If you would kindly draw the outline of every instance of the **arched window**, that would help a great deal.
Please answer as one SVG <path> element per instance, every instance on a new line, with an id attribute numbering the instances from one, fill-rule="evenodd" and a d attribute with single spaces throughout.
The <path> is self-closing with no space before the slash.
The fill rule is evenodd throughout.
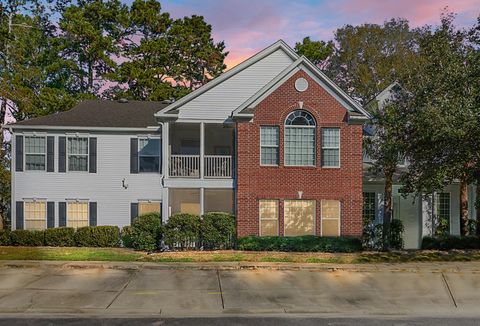
<path id="1" fill-rule="evenodd" d="M 285 165 L 294 166 L 315 166 L 315 145 L 316 139 L 315 135 L 316 125 L 315 120 L 311 114 L 302 110 L 297 110 L 290 113 L 285 120 L 285 134 L 284 138 L 285 150 Z"/>

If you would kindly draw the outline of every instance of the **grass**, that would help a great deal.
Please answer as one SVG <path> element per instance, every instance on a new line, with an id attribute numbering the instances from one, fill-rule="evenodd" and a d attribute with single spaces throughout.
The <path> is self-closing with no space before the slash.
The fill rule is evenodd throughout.
<path id="1" fill-rule="evenodd" d="M 122 248 L 93 248 L 61 247 L 0 247 L 0 260 L 46 260 L 69 261 L 129 261 L 166 263 L 172 262 L 250 262 L 295 263 L 322 263 L 345 264 L 388 263 L 423 262 L 468 261 L 480 261 L 480 250 L 425 251 L 406 251 L 385 253 L 381 252 L 346 253 L 315 253 L 271 252 L 223 251 L 202 251 L 170 252 L 149 254 Z"/>

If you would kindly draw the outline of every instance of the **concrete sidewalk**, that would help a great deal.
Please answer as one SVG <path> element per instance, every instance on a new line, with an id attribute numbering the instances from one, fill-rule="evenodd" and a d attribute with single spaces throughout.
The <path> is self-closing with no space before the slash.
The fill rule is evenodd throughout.
<path id="1" fill-rule="evenodd" d="M 340 265 L 320 264 L 220 263 L 190 264 L 60 262 L 3 261 L 0 265 L 0 312 L 3 316 L 22 314 L 53 314 L 57 315 L 72 314 L 114 316 L 207 316 L 253 314 L 265 315 L 274 314 L 305 315 L 390 315 L 417 316 L 424 315 L 447 316 L 451 315 L 474 316 L 480 315 L 478 304 L 480 300 L 480 263 L 390 264 Z"/>

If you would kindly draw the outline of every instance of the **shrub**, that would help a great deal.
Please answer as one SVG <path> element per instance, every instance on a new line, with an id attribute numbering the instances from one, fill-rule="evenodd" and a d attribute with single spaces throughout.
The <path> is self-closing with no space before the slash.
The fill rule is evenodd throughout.
<path id="1" fill-rule="evenodd" d="M 321 237 L 310 235 L 306 236 L 290 237 L 281 237 L 277 236 L 265 237 L 251 236 L 238 239 L 238 249 L 250 251 L 265 251 L 306 252 L 356 252 L 362 250 L 362 242 L 360 238 L 346 237 Z"/>
<path id="2" fill-rule="evenodd" d="M 131 233 L 130 239 L 131 239 L 130 246 L 138 250 L 142 250 L 151 251 L 156 250 L 159 246 L 160 241 L 162 234 L 162 228 L 160 214 L 156 213 L 148 213 L 135 218 L 132 224 Z M 125 238 L 127 242 L 130 241 L 128 236 L 126 234 Z"/>
<path id="3" fill-rule="evenodd" d="M 50 228 L 45 230 L 45 245 L 49 246 L 64 247 L 68 247 L 75 246 L 75 239 L 74 237 L 75 233 L 75 229 L 70 227 L 61 227 L 59 228 Z"/>
<path id="4" fill-rule="evenodd" d="M 133 231 L 132 226 L 124 226 L 121 231 L 121 238 L 122 246 L 128 248 L 133 248 L 133 236 L 132 238 Z"/>
<path id="5" fill-rule="evenodd" d="M 213 212 L 203 215 L 200 225 L 200 235 L 202 244 L 205 249 L 229 249 L 234 247 L 234 240 L 236 232 L 235 217 L 231 214 L 219 212 Z"/>
<path id="6" fill-rule="evenodd" d="M 398 219 L 392 219 L 390 225 L 390 234 L 387 240 L 389 244 L 388 248 L 392 249 L 399 250 L 403 249 L 404 244 L 403 235 L 404 231 L 404 227 L 402 221 Z M 364 232 L 363 240 L 363 244 L 365 249 L 376 250 L 383 250 L 383 224 L 378 224 L 371 227 L 370 232 L 366 237 Z"/>
<path id="7" fill-rule="evenodd" d="M 8 230 L 2 229 L 4 230 L 0 230 L 0 246 L 7 246 L 11 244 L 10 241 L 10 231 Z"/>
<path id="8" fill-rule="evenodd" d="M 480 249 L 480 238 L 477 236 L 442 236 L 440 237 L 424 237 L 422 240 L 422 249 L 437 250 L 465 249 Z"/>
<path id="9" fill-rule="evenodd" d="M 179 213 L 181 214 L 176 214 L 170 217 L 167 224 L 165 226 L 164 236 L 165 242 L 168 245 L 172 248 L 179 248 L 183 250 L 188 249 L 193 249 L 197 247 L 199 243 L 200 219 L 198 215 Z"/>
<path id="10" fill-rule="evenodd" d="M 15 230 L 10 233 L 10 240 L 12 245 L 17 246 L 43 246 L 44 244 L 45 234 L 43 230 Z"/>
<path id="11" fill-rule="evenodd" d="M 403 238 L 404 228 L 402 221 L 399 219 L 392 219 L 390 225 L 390 233 L 388 241 L 391 249 L 401 250 L 404 246 L 404 242 Z"/>
<path id="12" fill-rule="evenodd" d="M 75 234 L 75 242 L 77 246 L 86 247 L 117 247 L 120 242 L 120 229 L 116 226 L 98 226 L 92 227 L 89 226 L 85 227 L 78 228 Z"/>

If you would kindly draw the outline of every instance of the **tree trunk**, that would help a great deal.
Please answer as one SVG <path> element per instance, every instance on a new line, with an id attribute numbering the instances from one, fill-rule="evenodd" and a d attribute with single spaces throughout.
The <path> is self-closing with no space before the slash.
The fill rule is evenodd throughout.
<path id="1" fill-rule="evenodd" d="M 468 235 L 469 234 L 468 225 L 468 185 L 465 179 L 466 178 L 462 178 L 460 184 L 460 231 L 462 236 Z"/>
<path id="2" fill-rule="evenodd" d="M 480 236 L 480 177 L 477 178 L 476 195 L 476 199 L 475 203 L 476 211 L 476 235 L 479 236 Z"/>
<path id="3" fill-rule="evenodd" d="M 392 210 L 393 202 L 392 204 L 393 182 L 393 173 L 386 173 L 385 177 L 384 202 L 383 226 L 383 233 L 382 237 L 383 245 L 383 250 L 388 250 L 390 246 L 389 241 L 390 227 L 390 223 L 392 215 Z"/>

